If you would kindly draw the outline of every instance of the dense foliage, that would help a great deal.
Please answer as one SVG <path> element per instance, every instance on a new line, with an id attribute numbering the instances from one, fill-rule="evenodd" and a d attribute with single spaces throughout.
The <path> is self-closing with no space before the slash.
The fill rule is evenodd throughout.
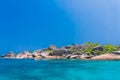
<path id="1" fill-rule="evenodd" d="M 101 45 L 98 43 L 94 43 L 86 42 L 86 43 L 78 46 L 70 47 L 68 49 L 70 52 L 75 53 L 84 53 L 89 55 L 93 54 L 91 55 L 101 55 L 107 53 L 112 53 L 113 51 L 117 51 L 118 49 L 118 47 L 120 47 L 120 46 L 119 46 L 115 46 L 111 44 Z M 94 48 L 96 47 L 100 47 L 101 49 L 102 50 L 97 49 L 95 50 Z"/>
<path id="2" fill-rule="evenodd" d="M 117 50 L 117 47 L 116 47 L 111 44 L 107 44 L 109 45 L 104 45 L 103 47 L 105 52 L 112 52 Z"/>

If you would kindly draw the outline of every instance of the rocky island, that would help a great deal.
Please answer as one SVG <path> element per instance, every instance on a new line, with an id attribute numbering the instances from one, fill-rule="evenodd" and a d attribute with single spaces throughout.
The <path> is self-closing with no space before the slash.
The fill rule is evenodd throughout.
<path id="1" fill-rule="evenodd" d="M 47 48 L 42 49 L 38 50 L 36 50 L 30 53 L 29 51 L 26 51 L 16 54 L 12 52 L 8 52 L 7 54 L 1 56 L 1 58 L 19 59 L 32 59 L 36 60 L 45 59 L 74 59 L 89 60 L 120 60 L 120 46 L 118 45 L 119 46 L 114 46 L 110 44 L 105 45 L 101 45 L 97 43 L 93 43 L 87 42 L 87 43 L 79 45 L 75 44 L 72 44 L 68 46 L 64 46 L 59 48 L 56 48 L 56 46 L 52 45 Z"/>

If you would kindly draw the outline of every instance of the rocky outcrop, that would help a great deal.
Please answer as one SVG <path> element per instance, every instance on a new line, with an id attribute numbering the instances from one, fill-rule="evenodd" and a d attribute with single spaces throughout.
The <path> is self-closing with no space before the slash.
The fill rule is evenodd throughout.
<path id="1" fill-rule="evenodd" d="M 42 51 L 40 50 L 35 50 L 32 54 L 33 57 L 40 56 Z"/>
<path id="2" fill-rule="evenodd" d="M 45 52 L 49 52 L 49 53 L 55 50 L 56 50 L 56 46 L 52 45 L 51 45 L 47 48 L 43 48 L 44 53 Z"/>
<path id="3" fill-rule="evenodd" d="M 32 58 L 37 58 L 38 60 L 38 58 L 42 59 L 43 58 L 47 58 L 49 53 L 45 52 L 40 51 L 42 50 L 37 50 L 35 51 L 34 51 L 32 55 L 34 57 Z"/>
<path id="4" fill-rule="evenodd" d="M 22 52 L 18 54 L 17 54 L 15 58 L 19 59 L 26 58 L 32 58 L 31 52 L 30 54 L 29 51 L 25 51 L 23 52 Z"/>
<path id="5" fill-rule="evenodd" d="M 43 58 L 47 58 L 49 55 L 49 53 L 45 52 L 43 52 L 39 55 Z"/>
<path id="6" fill-rule="evenodd" d="M 52 56 L 64 56 L 69 54 L 73 54 L 69 51 L 63 50 L 56 50 L 54 51 L 48 55 Z"/>
<path id="7" fill-rule="evenodd" d="M 15 54 L 12 52 L 8 52 L 8 53 L 0 57 L 5 58 L 15 58 Z"/>
<path id="8" fill-rule="evenodd" d="M 16 55 L 12 52 L 9 52 L 9 53 L 2 56 L 2 58 L 9 58 L 24 59 L 33 59 L 37 60 L 42 59 L 78 59 L 91 60 L 89 59 L 96 60 L 111 60 L 115 59 L 116 60 L 120 60 L 120 51 L 119 49 L 120 47 L 116 46 L 118 47 L 111 45 L 105 45 L 107 46 L 103 45 L 95 44 L 88 43 L 86 44 L 79 45 L 73 44 L 68 46 L 64 46 L 59 48 L 56 48 L 56 46 L 52 45 L 47 48 L 39 50 L 35 50 L 35 51 L 31 53 L 28 51 L 26 51 L 19 53 Z M 111 54 L 105 54 L 109 52 Z M 101 55 L 102 54 L 104 55 Z"/>

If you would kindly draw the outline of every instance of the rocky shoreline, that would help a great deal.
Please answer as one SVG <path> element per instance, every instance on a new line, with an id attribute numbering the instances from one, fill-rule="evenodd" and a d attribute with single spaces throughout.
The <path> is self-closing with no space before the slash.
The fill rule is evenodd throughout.
<path id="1" fill-rule="evenodd" d="M 102 45 L 94 43 L 95 44 L 90 43 L 86 43 L 86 44 L 79 45 L 73 44 L 68 46 L 64 46 L 59 48 L 56 48 L 56 46 L 52 45 L 47 48 L 38 50 L 34 50 L 36 51 L 30 53 L 29 51 L 26 51 L 16 54 L 12 52 L 8 52 L 7 54 L 1 56 L 1 58 L 19 59 L 32 59 L 36 60 L 47 59 L 74 59 L 89 60 L 120 60 L 120 48 L 119 46 L 107 45 Z"/>

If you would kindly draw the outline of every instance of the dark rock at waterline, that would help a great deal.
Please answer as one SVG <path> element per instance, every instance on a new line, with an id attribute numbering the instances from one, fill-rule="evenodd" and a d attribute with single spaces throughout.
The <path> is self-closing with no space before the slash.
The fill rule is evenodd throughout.
<path id="1" fill-rule="evenodd" d="M 75 59 L 80 58 L 80 55 L 67 55 L 66 58 L 69 59 Z"/>
<path id="2" fill-rule="evenodd" d="M 82 55 L 74 54 L 69 54 L 68 56 L 67 54 L 65 58 L 68 59 L 89 59 L 93 57 L 94 55 L 80 54 Z"/>
<path id="3" fill-rule="evenodd" d="M 90 59 L 95 56 L 93 55 L 82 54 L 81 57 L 81 59 Z"/>

